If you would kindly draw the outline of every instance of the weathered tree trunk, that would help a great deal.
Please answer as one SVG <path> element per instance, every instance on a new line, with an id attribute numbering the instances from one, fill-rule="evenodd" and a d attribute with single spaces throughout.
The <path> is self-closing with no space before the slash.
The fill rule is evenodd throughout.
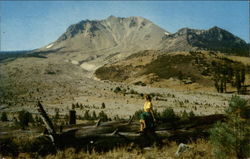
<path id="1" fill-rule="evenodd" d="M 45 111 L 40 101 L 39 100 L 37 105 L 38 107 L 38 111 L 42 120 L 43 120 L 44 125 L 45 123 L 46 129 L 47 129 L 49 134 L 56 134 L 56 132 L 52 123 L 49 117 Z"/>
<path id="2" fill-rule="evenodd" d="M 48 132 L 48 136 L 51 140 L 54 145 L 55 143 L 55 139 L 57 135 L 53 125 L 49 117 L 45 111 L 40 101 L 39 100 L 37 105 L 38 107 L 38 111 L 42 120 L 45 125 L 46 128 Z"/>

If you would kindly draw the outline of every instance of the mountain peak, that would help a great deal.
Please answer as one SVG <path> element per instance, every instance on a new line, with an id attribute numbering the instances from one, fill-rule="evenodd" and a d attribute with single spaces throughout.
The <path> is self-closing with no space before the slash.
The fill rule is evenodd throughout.
<path id="1" fill-rule="evenodd" d="M 217 26 L 214 26 L 208 30 L 225 30 Z"/>
<path id="2" fill-rule="evenodd" d="M 184 28 L 182 28 L 177 31 L 179 33 L 187 33 L 190 29 L 186 27 Z"/>
<path id="3" fill-rule="evenodd" d="M 116 47 L 117 51 L 126 50 L 131 50 L 133 51 L 141 49 L 153 49 L 157 48 L 164 35 L 168 32 L 156 25 L 150 21 L 142 17 L 137 16 L 125 17 L 118 17 L 111 15 L 105 19 L 99 20 L 84 20 L 70 26 L 66 31 L 56 42 L 54 47 L 63 45 L 65 48 L 75 50 L 75 49 L 87 51 L 88 50 L 98 50 Z"/>
<path id="4" fill-rule="evenodd" d="M 215 32 L 222 33 L 222 32 L 227 34 L 227 33 L 232 35 L 230 32 L 217 26 L 215 26 L 207 30 L 211 32 Z"/>
<path id="5" fill-rule="evenodd" d="M 113 15 L 111 15 L 106 19 L 110 20 L 108 19 L 117 19 L 117 17 Z"/>

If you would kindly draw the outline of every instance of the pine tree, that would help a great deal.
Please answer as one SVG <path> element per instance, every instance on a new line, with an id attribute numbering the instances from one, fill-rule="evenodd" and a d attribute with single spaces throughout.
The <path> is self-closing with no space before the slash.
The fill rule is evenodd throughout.
<path id="1" fill-rule="evenodd" d="M 235 80 L 235 84 L 238 94 L 242 93 L 241 92 L 241 81 L 240 74 L 237 70 Z"/>
<path id="2" fill-rule="evenodd" d="M 84 119 L 86 120 L 90 120 L 91 118 L 91 116 L 89 114 L 89 110 L 86 110 L 84 114 Z"/>
<path id="3" fill-rule="evenodd" d="M 105 109 L 106 105 L 105 107 L 105 103 L 102 103 L 101 109 Z"/>
<path id="4" fill-rule="evenodd" d="M 181 116 L 183 120 L 187 120 L 189 117 L 188 112 L 187 114 L 186 110 L 183 111 Z"/>
<path id="5" fill-rule="evenodd" d="M 233 96 L 230 101 L 229 103 L 229 107 L 226 109 L 227 121 L 222 123 L 223 122 L 216 123 L 216 124 L 212 130 L 211 128 L 210 135 L 210 140 L 214 148 L 213 151 L 217 159 L 218 158 L 235 158 L 241 159 L 250 157 L 250 122 L 250 108 L 249 103 L 245 100 L 237 96 Z"/>
<path id="6" fill-rule="evenodd" d="M 92 119 L 95 120 L 97 119 L 97 116 L 95 111 L 93 111 L 92 115 Z"/>
<path id="7" fill-rule="evenodd" d="M 108 121 L 108 117 L 107 114 L 104 113 L 104 111 L 101 111 L 98 116 L 100 120 L 104 122 L 107 121 Z"/>
<path id="8" fill-rule="evenodd" d="M 189 119 L 193 119 L 195 116 L 194 112 L 192 111 L 190 111 L 189 114 Z"/>
<path id="9" fill-rule="evenodd" d="M 25 126 L 26 128 L 30 122 L 33 122 L 33 119 L 32 114 L 27 111 L 23 110 L 21 111 L 20 111 L 18 115 L 19 123 L 23 130 L 24 128 L 25 130 Z"/>
<path id="10" fill-rule="evenodd" d="M 54 119 L 57 120 L 60 118 L 59 111 L 59 109 L 57 109 L 56 108 L 55 113 Z"/>
<path id="11" fill-rule="evenodd" d="M 7 113 L 5 112 L 4 111 L 1 115 L 1 121 L 6 122 L 4 121 L 8 121 Z"/>

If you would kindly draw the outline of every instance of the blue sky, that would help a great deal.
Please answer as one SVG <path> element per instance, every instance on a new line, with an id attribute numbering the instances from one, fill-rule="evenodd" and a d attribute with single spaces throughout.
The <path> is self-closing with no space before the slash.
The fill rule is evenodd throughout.
<path id="1" fill-rule="evenodd" d="M 208 29 L 214 26 L 217 26 L 227 30 L 249 43 L 249 8 L 248 1 L 165 1 L 25 1 L 0 1 L 0 9 L 1 21 L 0 26 L 1 30 L 0 34 L 1 40 L 1 51 L 35 49 L 46 45 L 54 41 L 62 34 L 63 34 L 69 25 L 73 24 L 86 19 L 95 20 L 104 19 L 111 15 L 120 17 L 139 16 L 149 19 L 156 24 L 166 30 L 173 33 L 184 27 L 187 27 L 197 29 Z"/>

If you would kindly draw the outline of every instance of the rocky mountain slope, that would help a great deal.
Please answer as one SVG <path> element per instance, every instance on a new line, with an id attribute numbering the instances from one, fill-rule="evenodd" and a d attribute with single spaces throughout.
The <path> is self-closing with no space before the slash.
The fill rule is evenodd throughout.
<path id="1" fill-rule="evenodd" d="M 37 53 L 49 54 L 48 56 L 60 55 L 56 58 L 60 60 L 65 59 L 74 64 L 80 65 L 84 69 L 93 73 L 98 68 L 106 64 L 116 62 L 124 59 L 132 54 L 145 50 L 163 50 L 166 52 L 187 51 L 210 50 L 222 52 L 227 54 L 231 54 L 243 56 L 249 56 L 249 46 L 246 42 L 227 31 L 217 27 L 206 30 L 198 30 L 186 28 L 181 29 L 175 33 L 170 33 L 156 25 L 152 22 L 142 17 L 134 17 L 122 18 L 111 16 L 103 20 L 84 20 L 76 24 L 71 25 L 56 41 L 42 48 L 36 50 Z"/>
<path id="2" fill-rule="evenodd" d="M 93 50 L 95 51 L 108 49 L 113 48 L 119 48 L 119 51 L 127 50 L 134 51 L 140 49 L 156 49 L 157 44 L 160 42 L 166 31 L 154 24 L 150 21 L 141 17 L 117 18 L 119 17 L 111 16 L 106 19 L 98 21 L 98 20 L 91 21 L 89 20 L 82 21 L 76 24 L 70 26 L 67 30 L 56 42 L 53 47 L 64 47 L 68 50 L 76 50 L 89 51 Z"/>
<path id="3" fill-rule="evenodd" d="M 233 54 L 243 56 L 249 56 L 249 45 L 243 40 L 229 32 L 216 26 L 207 30 L 200 30 L 185 28 L 181 29 L 177 32 L 173 34 L 165 35 L 162 42 L 161 43 L 161 48 L 168 51 L 184 51 L 205 50 L 209 50 L 218 51 L 229 54 Z"/>

